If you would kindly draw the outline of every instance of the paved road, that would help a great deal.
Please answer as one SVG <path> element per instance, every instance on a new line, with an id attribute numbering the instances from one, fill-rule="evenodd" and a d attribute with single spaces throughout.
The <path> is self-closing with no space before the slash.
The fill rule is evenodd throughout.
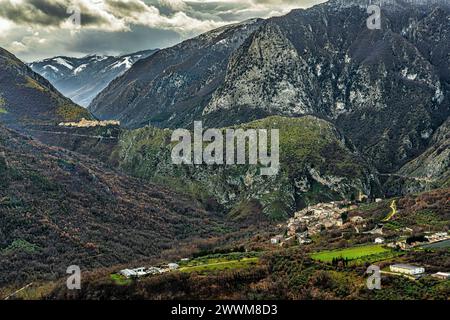
<path id="1" fill-rule="evenodd" d="M 386 218 L 381 221 L 386 222 L 390 220 L 395 216 L 397 212 L 396 202 L 397 201 L 393 200 L 390 205 L 391 211 Z"/>
<path id="2" fill-rule="evenodd" d="M 378 174 L 381 176 L 395 177 L 399 178 L 408 179 L 421 182 L 432 183 L 436 182 L 437 180 L 435 179 L 423 177 L 418 177 L 408 176 L 397 174 Z"/>
<path id="3" fill-rule="evenodd" d="M 11 294 L 7 296 L 4 300 L 8 300 L 12 297 L 16 295 L 18 293 L 26 289 L 32 285 L 34 283 L 31 283 L 27 284 L 27 285 L 23 287 L 18 290 L 17 290 Z"/>
<path id="4" fill-rule="evenodd" d="M 413 276 L 409 276 L 411 275 L 397 273 L 386 271 L 380 271 L 381 274 L 386 274 L 398 276 L 402 276 L 412 280 L 416 280 L 418 279 Z"/>
<path id="5" fill-rule="evenodd" d="M 88 138 L 101 139 L 119 140 L 118 139 L 117 137 L 108 137 L 102 136 L 86 135 L 73 133 L 65 132 L 51 131 L 32 129 L 27 129 L 28 131 L 41 132 L 39 133 L 53 134 L 66 135 L 80 137 Z"/>

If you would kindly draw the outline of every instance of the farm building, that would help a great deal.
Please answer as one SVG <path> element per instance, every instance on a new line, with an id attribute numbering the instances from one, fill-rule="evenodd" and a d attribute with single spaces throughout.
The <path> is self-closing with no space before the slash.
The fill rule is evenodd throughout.
<path id="1" fill-rule="evenodd" d="M 155 267 L 151 267 L 147 269 L 147 274 L 156 274 L 163 273 L 163 270 L 160 268 Z"/>
<path id="2" fill-rule="evenodd" d="M 364 218 L 360 216 L 354 216 L 350 218 L 350 221 L 354 223 L 360 223 L 364 222 Z"/>
<path id="3" fill-rule="evenodd" d="M 390 266 L 390 271 L 392 272 L 405 274 L 412 275 L 416 275 L 423 274 L 425 271 L 426 270 L 422 267 L 415 266 L 403 264 L 396 264 Z"/>
<path id="4" fill-rule="evenodd" d="M 122 275 L 128 278 L 134 277 L 138 277 L 142 276 L 146 274 L 144 266 L 140 268 L 132 269 L 124 269 L 119 272 Z"/>
<path id="5" fill-rule="evenodd" d="M 136 274 L 133 270 L 129 269 L 124 269 L 119 272 L 119 274 L 120 274 L 126 277 L 126 278 L 130 278 L 134 276 L 136 276 Z"/>
<path id="6" fill-rule="evenodd" d="M 426 236 L 424 237 L 428 239 L 428 241 L 432 242 L 441 241 L 445 240 L 449 238 L 449 235 L 445 232 L 438 232 L 440 233 L 435 233 L 431 235 Z"/>
<path id="7" fill-rule="evenodd" d="M 179 265 L 175 263 L 169 263 L 168 266 L 170 270 L 175 270 L 179 268 Z"/>
<path id="8" fill-rule="evenodd" d="M 146 276 L 146 275 L 162 273 L 162 269 L 154 267 L 147 268 L 143 267 L 139 267 L 141 268 L 131 269 L 124 269 L 119 272 L 119 273 L 127 278 L 138 277 Z"/>
<path id="9" fill-rule="evenodd" d="M 272 238 L 271 239 L 271 244 L 278 244 L 283 240 L 283 236 L 281 235 L 277 235 L 279 236 L 276 236 Z"/>
<path id="10" fill-rule="evenodd" d="M 442 280 L 449 280 L 450 278 L 450 273 L 440 272 L 438 272 L 434 274 L 433 273 L 432 277 Z"/>

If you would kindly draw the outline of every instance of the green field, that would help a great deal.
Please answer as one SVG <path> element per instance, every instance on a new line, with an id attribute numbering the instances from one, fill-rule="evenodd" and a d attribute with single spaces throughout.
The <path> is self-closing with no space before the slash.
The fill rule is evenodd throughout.
<path id="1" fill-rule="evenodd" d="M 131 284 L 132 282 L 132 280 L 125 277 L 125 276 L 118 274 L 111 274 L 110 277 L 113 282 L 117 285 L 121 286 L 125 286 Z"/>
<path id="2" fill-rule="evenodd" d="M 350 261 L 358 260 L 365 261 L 374 260 L 370 257 L 380 260 L 396 255 L 392 250 L 385 248 L 381 245 L 367 245 L 365 246 L 361 246 L 348 248 L 337 250 L 322 251 L 320 252 L 314 253 L 311 255 L 312 259 L 327 263 L 332 262 L 333 259 L 347 259 Z"/>
<path id="3" fill-rule="evenodd" d="M 213 262 L 180 268 L 179 271 L 184 272 L 196 272 L 201 273 L 218 271 L 234 269 L 241 269 L 250 267 L 257 264 L 260 258 L 244 258 L 240 260 L 235 260 L 221 261 Z"/>
<path id="4" fill-rule="evenodd" d="M 0 108 L 0 114 L 6 114 L 9 112 L 7 110 L 1 107 Z"/>
<path id="5" fill-rule="evenodd" d="M 222 254 L 215 254 L 199 257 L 186 262 L 180 262 L 180 267 L 179 271 L 184 272 L 194 272 L 203 273 L 226 270 L 248 268 L 257 264 L 259 260 L 260 252 L 249 252 L 245 253 L 239 252 L 232 252 L 234 253 Z"/>
<path id="6" fill-rule="evenodd" d="M 421 246 L 422 248 L 427 249 L 435 249 L 450 248 L 450 240 L 444 240 L 446 241 L 442 241 L 434 243 L 428 244 Z"/>

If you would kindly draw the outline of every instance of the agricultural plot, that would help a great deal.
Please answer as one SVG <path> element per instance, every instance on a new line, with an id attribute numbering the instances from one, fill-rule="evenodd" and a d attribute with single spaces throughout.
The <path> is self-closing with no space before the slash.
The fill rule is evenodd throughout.
<path id="1" fill-rule="evenodd" d="M 401 253 L 392 250 L 384 247 L 381 245 L 368 245 L 362 246 L 348 248 L 337 250 L 322 251 L 320 252 L 314 253 L 311 255 L 312 259 L 323 262 L 327 263 L 331 263 L 335 259 L 343 259 L 349 261 L 353 264 L 357 264 L 362 263 L 379 261 L 389 259 L 397 256 L 401 254 Z"/>
<path id="2" fill-rule="evenodd" d="M 180 272 L 196 272 L 201 273 L 218 271 L 234 269 L 239 269 L 248 268 L 252 266 L 256 265 L 260 258 L 244 258 L 240 260 L 235 260 L 219 262 L 205 264 L 201 264 L 196 266 L 180 268 Z"/>
<path id="3" fill-rule="evenodd" d="M 124 286 L 129 285 L 133 282 L 132 279 L 128 279 L 124 276 L 119 274 L 111 274 L 110 276 L 111 280 L 115 283 L 114 284 L 121 286 Z"/>
<path id="4" fill-rule="evenodd" d="M 446 241 L 442 241 L 429 244 L 424 245 L 420 248 L 429 249 L 437 249 L 450 248 L 450 240 L 444 240 Z"/>
<path id="5" fill-rule="evenodd" d="M 219 255 L 212 255 L 195 259 L 183 264 L 184 263 L 180 264 L 180 268 L 179 271 L 184 272 L 193 272 L 204 273 L 211 272 L 234 269 L 239 269 L 248 268 L 257 264 L 259 260 L 259 253 L 249 253 L 245 254 L 239 253 L 231 253 L 233 254 Z"/>

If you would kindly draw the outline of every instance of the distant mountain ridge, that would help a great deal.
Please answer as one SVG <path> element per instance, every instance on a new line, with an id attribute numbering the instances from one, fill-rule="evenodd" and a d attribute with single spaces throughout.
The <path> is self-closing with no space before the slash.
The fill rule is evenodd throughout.
<path id="1" fill-rule="evenodd" d="M 95 55 L 91 55 L 81 58 L 77 58 L 60 56 L 30 63 L 29 66 L 36 72 L 51 82 L 59 91 L 72 100 L 82 106 L 87 107 L 97 94 L 107 87 L 110 82 L 131 68 L 134 63 L 155 53 L 158 49 L 153 50 L 148 50 L 120 56 Z"/>

